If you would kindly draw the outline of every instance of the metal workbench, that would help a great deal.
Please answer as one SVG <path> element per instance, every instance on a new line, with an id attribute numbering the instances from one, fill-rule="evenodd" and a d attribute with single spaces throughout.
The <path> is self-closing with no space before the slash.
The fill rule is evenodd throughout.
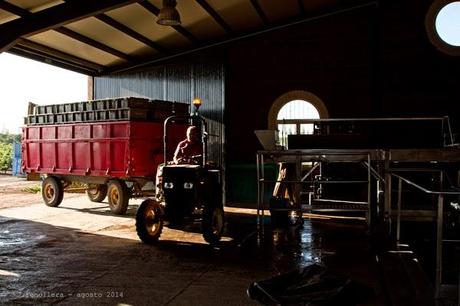
<path id="1" fill-rule="evenodd" d="M 364 213 L 367 224 L 371 227 L 374 217 L 380 218 L 379 226 L 387 225 L 391 236 L 391 221 L 396 220 L 396 240 L 399 245 L 401 226 L 401 217 L 410 215 L 413 220 L 430 220 L 437 223 L 436 244 L 436 269 L 435 292 L 437 298 L 441 297 L 442 285 L 442 269 L 443 247 L 445 243 L 458 243 L 458 240 L 447 240 L 443 238 L 443 218 L 446 196 L 457 196 L 460 200 L 460 190 L 458 186 L 460 182 L 460 148 L 452 146 L 438 149 L 388 149 L 358 150 L 348 149 L 322 150 L 318 149 L 258 151 L 256 156 L 257 164 L 257 183 L 258 188 L 257 219 L 258 227 L 263 233 L 264 227 L 264 212 L 267 207 L 265 196 L 266 185 L 278 183 L 293 184 L 296 214 L 302 217 L 304 212 L 323 212 L 332 213 L 342 211 L 360 211 Z M 311 196 L 308 197 L 308 203 L 301 203 L 301 187 L 308 184 L 367 184 L 367 202 L 360 202 L 348 209 L 312 209 Z M 325 162 L 331 163 L 362 164 L 367 170 L 367 180 L 316 180 L 311 178 L 311 174 Z M 436 204 L 433 210 L 420 210 L 402 209 L 402 190 L 403 184 L 414 188 L 427 195 L 437 197 Z M 273 163 L 294 163 L 296 169 L 295 180 L 283 181 L 265 179 L 264 165 L 268 162 Z M 436 191 L 422 186 L 406 178 L 403 174 L 415 172 L 439 174 L 439 186 Z M 440 164 L 457 172 L 455 187 L 447 188 L 445 183 L 448 178 L 445 170 L 439 169 Z M 306 162 L 312 162 L 311 170 L 302 177 L 302 165 Z M 398 195 L 396 202 L 392 201 L 393 187 L 392 180 L 397 180 L 398 184 L 396 191 Z M 343 203 L 350 204 L 350 200 Z"/>

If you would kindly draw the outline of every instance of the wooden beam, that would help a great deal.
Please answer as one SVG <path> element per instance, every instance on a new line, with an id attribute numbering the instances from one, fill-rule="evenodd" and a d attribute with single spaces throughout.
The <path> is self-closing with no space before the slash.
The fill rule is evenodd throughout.
<path id="1" fill-rule="evenodd" d="M 95 18 L 120 31 L 136 40 L 137 40 L 150 47 L 162 53 L 166 53 L 166 54 L 170 53 L 168 50 L 156 42 L 153 41 L 139 33 L 124 25 L 112 18 L 104 14 L 99 15 L 95 16 Z"/>
<path id="2" fill-rule="evenodd" d="M 48 54 L 56 58 L 60 58 L 66 62 L 71 62 L 95 71 L 102 72 L 105 67 L 101 65 L 81 58 L 49 47 L 26 39 L 21 39 L 17 44 L 18 48 L 20 48 L 19 46 L 27 48 L 30 50 L 35 50 L 43 54 Z"/>
<path id="3" fill-rule="evenodd" d="M 136 0 L 72 0 L 29 15 L 0 25 L 0 52 L 6 51 L 10 48 L 22 37 L 26 37 L 40 33 L 51 29 L 55 29 L 69 23 L 89 17 L 101 14 L 106 11 L 114 9 L 136 2 Z M 74 5 L 74 2 L 78 3 L 78 5 Z"/>
<path id="4" fill-rule="evenodd" d="M 224 30 L 225 30 L 227 34 L 230 34 L 232 31 L 231 27 L 227 24 L 224 20 L 209 4 L 206 0 L 194 0 L 217 22 Z"/>
<path id="5" fill-rule="evenodd" d="M 100 43 L 100 42 L 80 34 L 74 31 L 64 27 L 59 27 L 61 28 L 53 29 L 57 32 L 79 41 L 93 47 L 103 51 L 112 55 L 131 62 L 135 62 L 136 60 L 135 58 L 118 50 L 104 44 Z"/>
<path id="6" fill-rule="evenodd" d="M 264 25 L 266 25 L 270 23 L 270 22 L 262 8 L 259 3 L 258 0 L 251 0 L 251 3 L 253 7 L 256 11 L 260 18 L 263 22 Z"/>
<path id="7" fill-rule="evenodd" d="M 199 41 L 196 37 L 184 28 L 181 26 L 172 26 L 173 30 L 174 29 L 192 42 L 192 43 L 197 44 Z M 146 0 L 139 2 L 139 6 L 140 5 L 151 13 L 156 16 L 158 16 L 160 10 L 154 5 L 148 1 Z"/>

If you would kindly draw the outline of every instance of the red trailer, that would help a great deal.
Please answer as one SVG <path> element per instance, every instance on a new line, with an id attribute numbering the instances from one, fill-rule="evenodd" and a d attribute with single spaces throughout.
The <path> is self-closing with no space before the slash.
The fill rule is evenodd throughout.
<path id="1" fill-rule="evenodd" d="M 22 151 L 23 155 L 23 168 L 26 173 L 36 173 L 42 175 L 42 195 L 46 205 L 55 207 L 59 205 L 63 198 L 63 189 L 73 181 L 82 182 L 88 184 L 87 194 L 92 201 L 101 202 L 107 194 L 110 208 L 115 214 L 125 214 L 130 197 L 142 196 L 154 192 L 153 187 L 146 191 L 144 187 L 148 182 L 154 182 L 158 165 L 163 162 L 163 123 L 161 119 L 176 112 L 164 112 L 164 106 L 162 116 L 152 116 L 156 112 L 150 108 L 148 116 L 143 116 L 141 121 L 116 119 L 96 121 L 98 114 L 93 114 L 90 120 L 78 122 L 74 120 L 56 123 L 56 119 L 49 119 L 63 113 L 56 113 L 56 108 L 50 108 L 50 113 L 42 115 L 49 117 L 48 122 L 36 123 L 40 120 L 33 120 L 34 124 L 29 123 L 23 129 Z M 175 145 L 185 137 L 186 124 L 176 124 L 170 138 L 168 151 L 173 152 Z M 83 113 L 83 119 L 86 112 L 100 112 L 100 110 L 88 110 L 75 111 L 71 113 Z M 188 105 L 184 104 L 180 112 L 188 111 Z M 29 122 L 31 117 L 39 115 L 29 115 Z M 140 99 L 136 99 L 137 107 Z M 150 122 L 148 117 L 154 117 Z"/>

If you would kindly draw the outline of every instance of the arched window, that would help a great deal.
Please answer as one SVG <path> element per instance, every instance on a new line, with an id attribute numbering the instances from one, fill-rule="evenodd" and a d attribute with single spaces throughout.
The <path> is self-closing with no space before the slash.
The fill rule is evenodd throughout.
<path id="1" fill-rule="evenodd" d="M 269 128 L 272 129 L 278 130 L 279 141 L 281 145 L 286 146 L 287 144 L 287 136 L 293 134 L 313 134 L 313 125 L 310 121 L 314 119 L 327 118 L 328 114 L 327 110 L 321 100 L 316 96 L 308 92 L 302 91 L 293 91 L 279 97 L 274 103 L 269 114 Z"/>
<path id="2" fill-rule="evenodd" d="M 294 100 L 289 102 L 282 107 L 278 113 L 277 118 L 277 127 L 279 131 L 285 134 L 313 134 L 313 124 L 305 121 L 311 119 L 319 119 L 320 117 L 318 110 L 310 103 L 304 100 Z"/>

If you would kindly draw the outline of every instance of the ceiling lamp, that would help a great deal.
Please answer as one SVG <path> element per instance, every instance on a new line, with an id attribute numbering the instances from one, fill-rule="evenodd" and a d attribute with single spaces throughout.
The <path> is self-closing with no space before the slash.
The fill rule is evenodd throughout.
<path id="1" fill-rule="evenodd" d="M 179 12 L 175 9 L 177 4 L 176 0 L 163 0 L 163 6 L 160 10 L 158 17 L 157 23 L 161 25 L 168 26 L 173 26 L 180 25 L 181 23 Z"/>

